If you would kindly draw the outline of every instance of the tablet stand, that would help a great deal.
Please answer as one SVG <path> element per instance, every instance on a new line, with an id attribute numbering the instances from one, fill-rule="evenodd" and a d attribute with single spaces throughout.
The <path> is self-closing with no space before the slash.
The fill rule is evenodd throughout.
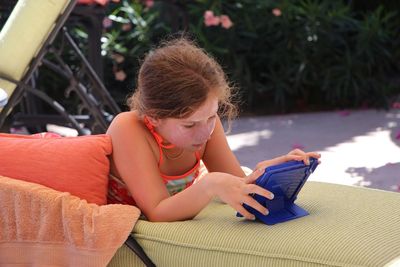
<path id="1" fill-rule="evenodd" d="M 258 219 L 268 225 L 272 225 L 278 223 L 283 222 L 305 216 L 309 214 L 307 211 L 294 203 L 299 192 L 310 175 L 316 168 L 318 164 L 318 160 L 310 157 L 310 165 L 306 165 L 302 162 L 296 161 L 292 161 L 266 168 L 265 173 L 256 180 L 256 184 L 270 191 L 274 194 L 274 199 L 270 200 L 260 195 L 253 195 L 253 198 L 269 210 L 269 214 L 265 215 L 245 204 L 244 207 Z M 239 213 L 238 216 L 242 216 Z"/>

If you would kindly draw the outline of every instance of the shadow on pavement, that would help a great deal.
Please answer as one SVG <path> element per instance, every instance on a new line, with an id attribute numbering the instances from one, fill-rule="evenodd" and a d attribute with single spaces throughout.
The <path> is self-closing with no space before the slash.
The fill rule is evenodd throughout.
<path id="1" fill-rule="evenodd" d="M 384 165 L 380 167 L 371 169 L 363 167 L 359 168 L 350 168 L 346 171 L 351 174 L 349 175 L 355 176 L 359 176 L 363 177 L 363 182 L 357 185 L 373 188 L 385 190 L 390 190 L 400 192 L 400 185 L 399 181 L 400 177 L 400 162 L 396 163 L 389 163 Z"/>
<path id="2" fill-rule="evenodd" d="M 373 110 L 360 110 L 355 111 L 327 112 L 238 118 L 232 125 L 232 131 L 228 135 L 228 142 L 241 164 L 253 168 L 260 161 L 273 158 L 287 153 L 294 148 L 298 148 L 308 151 L 319 151 L 322 155 L 322 163 L 313 176 L 318 180 L 353 185 L 360 185 L 389 190 L 393 190 L 396 185 L 400 184 L 400 167 L 387 166 L 388 163 L 398 163 L 400 159 L 400 110 L 381 111 Z M 393 167 L 398 171 L 392 172 Z"/>

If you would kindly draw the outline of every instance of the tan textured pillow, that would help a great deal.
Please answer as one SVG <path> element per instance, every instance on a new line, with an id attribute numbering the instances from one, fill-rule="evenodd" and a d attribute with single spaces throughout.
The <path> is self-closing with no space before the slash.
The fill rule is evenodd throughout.
<path id="1" fill-rule="evenodd" d="M 0 176 L 0 266 L 76 266 L 95 267 L 106 266 L 118 248 L 124 243 L 141 213 L 135 206 L 115 204 L 99 206 L 95 204 L 89 204 L 85 201 L 66 193 L 59 192 L 41 185 Z"/>

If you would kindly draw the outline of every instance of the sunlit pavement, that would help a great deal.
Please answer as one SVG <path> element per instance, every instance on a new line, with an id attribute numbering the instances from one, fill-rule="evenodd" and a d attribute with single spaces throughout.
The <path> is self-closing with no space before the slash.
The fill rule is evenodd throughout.
<path id="1" fill-rule="evenodd" d="M 312 180 L 368 187 L 399 192 L 400 188 L 400 109 L 387 111 L 379 110 L 346 111 L 298 114 L 292 114 L 279 116 L 245 117 L 239 118 L 234 121 L 231 132 L 228 136 L 228 142 L 241 164 L 253 168 L 260 161 L 285 154 L 294 148 L 298 148 L 308 151 L 317 151 L 321 153 L 321 164 L 310 178 Z"/>

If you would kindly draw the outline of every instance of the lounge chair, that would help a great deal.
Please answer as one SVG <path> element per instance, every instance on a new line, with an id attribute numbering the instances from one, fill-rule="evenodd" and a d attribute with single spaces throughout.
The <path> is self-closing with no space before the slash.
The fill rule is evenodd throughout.
<path id="1" fill-rule="evenodd" d="M 53 124 L 75 128 L 80 135 L 101 133 L 105 132 L 114 115 L 121 111 L 64 26 L 69 16 L 76 4 L 76 0 L 41 1 L 19 0 L 0 33 L 0 86 L 6 93 L 8 97 L 8 102 L 0 111 L 0 128 L 2 127 L 6 119 L 19 104 L 19 112 L 14 112 L 11 121 L 13 126 L 19 126 L 36 127 L 43 131 L 46 124 Z M 35 74 L 41 66 L 48 68 L 69 84 L 66 88 L 60 88 L 61 94 L 67 97 L 74 95 L 74 102 L 78 101 L 75 106 L 75 110 L 71 111 L 62 105 L 60 100 L 52 98 L 45 92 L 35 87 Z M 80 62 L 78 68 L 69 66 L 61 56 L 67 48 Z M 53 110 L 55 114 L 50 115 L 46 112 L 42 112 L 36 107 L 40 100 Z M 59 45 L 55 45 L 55 39 Z"/>
<path id="2" fill-rule="evenodd" d="M 234 209 L 218 201 L 214 201 L 192 220 L 169 223 L 157 223 L 140 220 L 136 223 L 132 235 L 157 266 L 282 266 L 349 266 L 394 267 L 400 266 L 400 193 L 358 187 L 308 181 L 300 192 L 296 203 L 307 210 L 311 215 L 283 223 L 270 226 L 258 221 L 248 221 L 236 217 Z M 119 249 L 108 267 L 129 266 L 144 266 L 137 257 L 125 245 Z"/>

